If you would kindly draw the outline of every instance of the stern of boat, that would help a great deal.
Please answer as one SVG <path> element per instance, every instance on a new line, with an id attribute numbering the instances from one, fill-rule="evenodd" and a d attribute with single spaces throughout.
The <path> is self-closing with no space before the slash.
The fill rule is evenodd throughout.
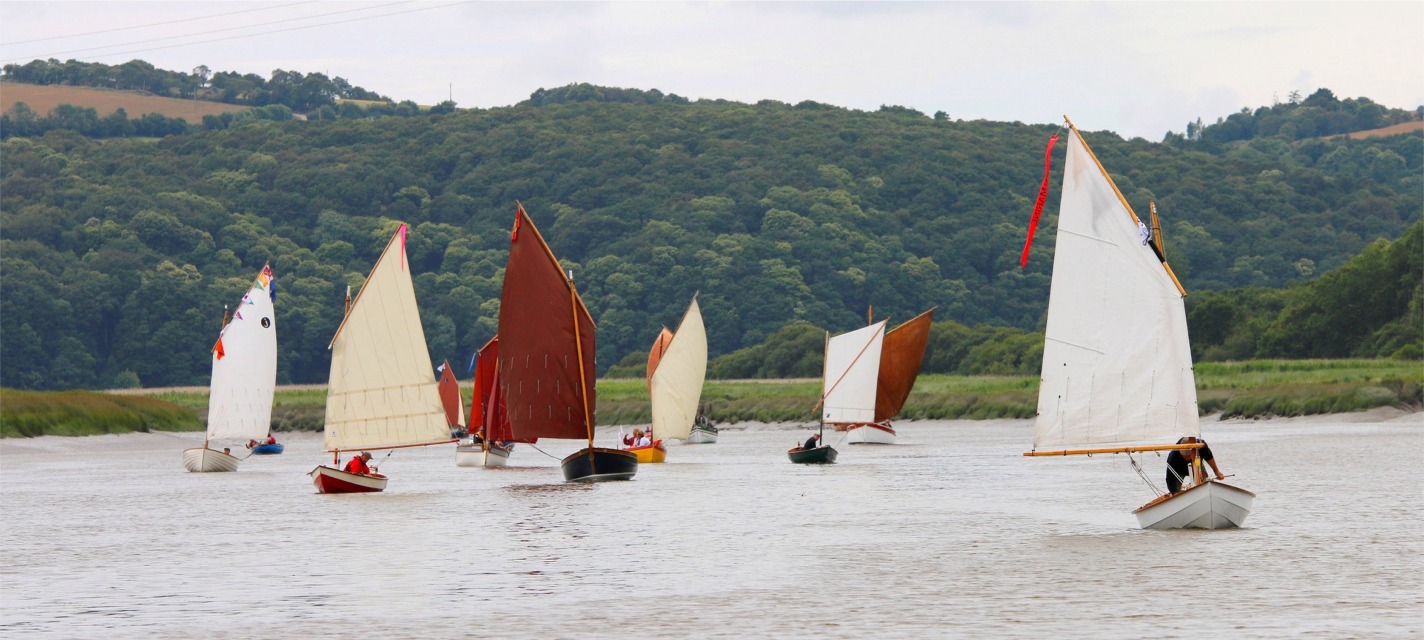
<path id="1" fill-rule="evenodd" d="M 594 482 L 632 479 L 637 472 L 638 456 L 630 451 L 594 447 L 578 451 L 562 460 L 561 466 L 566 482 Z"/>

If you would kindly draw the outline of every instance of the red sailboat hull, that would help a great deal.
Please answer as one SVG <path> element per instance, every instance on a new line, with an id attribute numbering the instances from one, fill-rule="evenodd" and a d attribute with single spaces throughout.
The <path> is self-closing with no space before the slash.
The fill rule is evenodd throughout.
<path id="1" fill-rule="evenodd" d="M 351 473 L 325 466 L 318 466 L 309 473 L 318 492 L 324 494 L 380 492 L 386 489 L 387 477 L 377 474 L 372 475 Z"/>

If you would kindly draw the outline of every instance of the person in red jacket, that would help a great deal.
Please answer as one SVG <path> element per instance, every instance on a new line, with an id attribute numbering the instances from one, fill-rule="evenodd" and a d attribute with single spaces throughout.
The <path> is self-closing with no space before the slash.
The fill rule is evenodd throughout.
<path id="1" fill-rule="evenodd" d="M 373 456 L 368 452 L 362 452 L 359 456 L 353 457 L 347 464 L 344 470 L 349 473 L 368 475 L 372 473 L 372 469 L 368 467 L 366 462 Z"/>

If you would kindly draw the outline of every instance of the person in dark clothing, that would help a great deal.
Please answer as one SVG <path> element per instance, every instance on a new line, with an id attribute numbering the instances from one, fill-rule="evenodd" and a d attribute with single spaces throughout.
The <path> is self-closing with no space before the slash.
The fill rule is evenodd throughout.
<path id="1" fill-rule="evenodd" d="M 1203 439 L 1199 449 L 1174 450 L 1170 452 L 1167 458 L 1167 466 L 1166 481 L 1169 493 L 1175 493 L 1180 492 L 1184 479 L 1192 478 L 1194 484 L 1198 484 L 1205 480 L 1204 471 L 1200 477 L 1193 477 L 1197 467 L 1194 463 L 1196 456 L 1201 456 L 1201 459 L 1211 467 L 1217 480 L 1225 479 L 1216 463 L 1212 452 Z M 1199 442 L 1197 438 L 1189 436 L 1178 440 L 1177 444 L 1187 444 Z"/>
<path id="2" fill-rule="evenodd" d="M 802 447 L 803 450 L 808 450 L 816 448 L 819 444 L 819 440 L 820 436 L 817 434 L 813 434 L 804 444 Z"/>

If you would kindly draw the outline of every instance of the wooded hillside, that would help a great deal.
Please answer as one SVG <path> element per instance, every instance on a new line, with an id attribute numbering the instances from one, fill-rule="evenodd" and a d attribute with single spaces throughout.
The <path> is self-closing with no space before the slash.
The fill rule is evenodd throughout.
<path id="1" fill-rule="evenodd" d="M 575 278 L 598 324 L 600 368 L 647 348 L 661 325 L 676 323 L 694 290 L 700 292 L 713 357 L 757 344 L 794 321 L 837 332 L 856 327 L 872 304 L 878 315 L 904 319 L 935 305 L 939 320 L 1022 333 L 1040 330 L 1047 296 L 1057 195 L 1051 195 L 1027 271 L 1016 264 L 1040 177 L 1044 144 L 1058 126 L 962 120 L 895 107 L 865 113 L 811 102 L 746 104 L 583 86 L 538 92 L 524 105 L 422 117 L 324 121 L 234 121 L 228 129 L 149 139 L 94 140 L 63 130 L 5 140 L 0 185 L 0 349 L 0 378 L 7 387 L 42 388 L 203 384 L 224 304 L 235 303 L 264 261 L 277 272 L 281 382 L 322 382 L 328 374 L 327 343 L 339 321 L 345 285 L 359 285 L 398 220 L 411 223 L 410 256 L 433 360 L 463 362 L 493 333 L 514 201 L 520 198 Z M 1240 141 L 1176 140 L 1161 144 L 1094 131 L 1091 114 L 1072 114 L 1127 198 L 1139 211 L 1156 198 L 1173 267 L 1189 291 L 1279 287 L 1314 279 L 1382 239 L 1397 239 L 1424 213 L 1424 145 L 1420 133 L 1366 139 L 1259 136 Z M 1061 179 L 1062 145 L 1055 151 L 1053 185 Z"/>

